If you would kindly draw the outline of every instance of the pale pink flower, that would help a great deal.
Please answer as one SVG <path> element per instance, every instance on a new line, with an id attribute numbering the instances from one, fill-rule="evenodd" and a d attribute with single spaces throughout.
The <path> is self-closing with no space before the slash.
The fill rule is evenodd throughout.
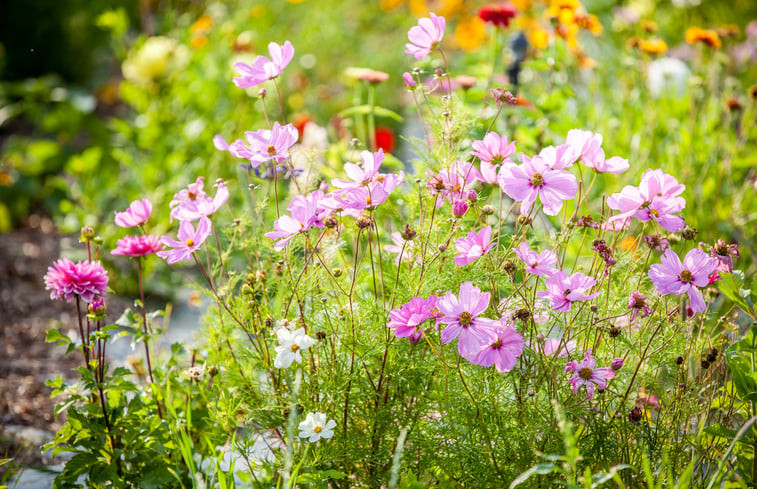
<path id="1" fill-rule="evenodd" d="M 49 267 L 44 279 L 46 289 L 51 291 L 50 299 L 59 299 L 70 302 L 78 297 L 87 302 L 91 302 L 94 298 L 105 295 L 108 284 L 108 274 L 99 262 L 83 261 L 75 263 L 62 257 Z"/>
<path id="2" fill-rule="evenodd" d="M 625 221 L 631 217 L 635 217 L 644 222 L 653 220 L 666 230 L 674 232 L 680 232 L 685 225 L 684 219 L 677 215 L 685 206 L 685 201 L 680 195 L 686 187 L 678 183 L 675 178 L 664 173 L 660 169 L 654 170 L 649 169 L 643 174 L 639 187 L 626 186 L 620 193 L 615 193 L 607 199 L 608 207 L 621 212 L 608 220 L 608 224 L 617 220 Z"/>
<path id="3" fill-rule="evenodd" d="M 527 265 L 526 272 L 539 276 L 548 276 L 557 271 L 554 267 L 557 262 L 557 258 L 551 251 L 547 250 L 541 252 L 531 251 L 527 242 L 522 242 L 519 247 L 513 250 L 516 255 Z"/>
<path id="4" fill-rule="evenodd" d="M 575 350 L 577 346 L 577 340 L 569 340 L 566 342 L 560 338 L 555 338 L 549 337 L 544 339 L 543 344 L 538 346 L 539 351 L 546 356 L 558 358 L 562 358 L 569 357 Z"/>
<path id="5" fill-rule="evenodd" d="M 500 136 L 494 132 L 487 133 L 483 140 L 474 141 L 472 145 L 474 155 L 480 160 L 480 164 L 482 179 L 485 183 L 494 184 L 498 184 L 497 173 L 498 167 L 503 164 L 510 165 L 516 164 L 509 158 L 516 152 L 515 142 L 509 142 L 506 135 Z"/>
<path id="6" fill-rule="evenodd" d="M 459 266 L 463 266 L 473 262 L 486 253 L 492 248 L 493 244 L 491 243 L 492 229 L 489 225 L 477 232 L 472 230 L 465 238 L 458 238 L 455 243 L 457 250 L 459 254 L 454 257 L 454 262 Z"/>
<path id="7" fill-rule="evenodd" d="M 458 337 L 458 350 L 461 356 L 469 360 L 475 357 L 484 345 L 490 344 L 496 341 L 496 336 L 492 328 L 496 325 L 497 321 L 485 318 L 477 317 L 489 307 L 490 293 L 482 293 L 480 289 L 468 281 L 461 284 L 458 296 L 449 291 L 445 296 L 437 299 L 437 307 L 441 313 L 439 323 L 447 325 L 441 333 L 441 341 L 446 345 Z"/>
<path id="8" fill-rule="evenodd" d="M 196 230 L 190 221 L 180 221 L 180 225 L 178 233 L 178 240 L 174 240 L 167 236 L 162 237 L 161 242 L 172 249 L 159 251 L 157 255 L 162 258 L 166 259 L 168 264 L 173 264 L 183 260 L 190 259 L 193 253 L 202 245 L 209 235 L 211 230 L 211 223 L 209 219 L 205 217 L 200 217 Z"/>
<path id="9" fill-rule="evenodd" d="M 295 126 L 288 124 L 282 127 L 278 122 L 274 122 L 272 129 L 261 129 L 257 131 L 245 131 L 245 137 L 249 147 L 241 140 L 237 140 L 229 146 L 229 152 L 236 157 L 249 160 L 251 168 L 255 168 L 268 161 L 273 161 L 277 163 L 284 163 L 290 155 L 289 150 L 297 142 L 299 134 Z"/>
<path id="10" fill-rule="evenodd" d="M 112 250 L 112 254 L 133 257 L 140 257 L 156 253 L 163 248 L 159 238 L 153 235 L 140 235 L 136 236 L 127 236 L 118 240 L 116 249 Z"/>
<path id="11" fill-rule="evenodd" d="M 151 202 L 147 199 L 137 200 L 132 202 L 127 210 L 123 212 L 115 212 L 115 224 L 121 227 L 133 227 L 140 226 L 146 222 L 151 214 L 152 208 Z"/>
<path id="12" fill-rule="evenodd" d="M 282 46 L 274 42 L 269 43 L 268 47 L 270 58 L 260 55 L 249 65 L 241 62 L 235 63 L 234 67 L 240 76 L 233 78 L 234 84 L 240 88 L 248 88 L 253 87 L 279 76 L 292 59 L 294 54 L 294 49 L 292 45 L 288 40 Z"/>
<path id="13" fill-rule="evenodd" d="M 362 165 L 353 163 L 345 163 L 344 168 L 345 172 L 351 180 L 335 179 L 332 180 L 332 185 L 337 188 L 344 189 L 363 187 L 373 182 L 378 173 L 379 168 L 384 159 L 384 152 L 380 148 L 377 152 L 373 153 L 366 151 L 361 152 Z"/>
<path id="14" fill-rule="evenodd" d="M 203 217 L 210 217 L 216 212 L 225 204 L 229 197 L 229 192 L 223 181 L 219 179 L 216 185 L 217 189 L 215 197 L 211 198 L 203 191 L 203 196 L 197 196 L 193 199 L 180 200 L 175 197 L 172 202 L 173 206 L 170 213 L 171 219 L 178 219 L 182 221 L 194 221 Z"/>
<path id="15" fill-rule="evenodd" d="M 445 200 L 451 202 L 463 199 L 463 192 L 477 180 L 483 180 L 483 178 L 477 169 L 471 164 L 464 161 L 459 160 L 452 163 L 449 168 L 439 171 L 436 176 L 431 178 L 427 186 L 432 195 L 437 195 L 435 202 L 435 208 L 440 208 Z"/>
<path id="16" fill-rule="evenodd" d="M 406 48 L 405 52 L 412 55 L 419 60 L 430 54 L 430 52 L 437 48 L 443 37 L 446 24 L 445 18 L 431 13 L 429 18 L 421 18 L 416 26 L 413 26 L 408 33 L 408 39 L 410 42 L 406 44 Z"/>
<path id="17" fill-rule="evenodd" d="M 579 362 L 571 361 L 566 364 L 565 373 L 573 373 L 573 375 L 569 380 L 574 394 L 577 394 L 580 386 L 585 385 L 589 400 L 594 396 L 595 386 L 601 391 L 607 389 L 608 381 L 615 377 L 616 373 L 611 367 L 596 368 L 596 361 L 591 354 L 591 350 L 587 350 L 584 359 Z"/>
<path id="18" fill-rule="evenodd" d="M 704 312 L 707 306 L 701 293 L 697 287 L 704 287 L 708 285 L 711 275 L 718 268 L 718 261 L 710 257 L 700 249 L 696 248 L 689 251 L 682 262 L 674 251 L 668 248 L 661 257 L 661 263 L 651 265 L 648 275 L 660 295 L 674 294 L 678 295 L 688 293 L 692 312 Z"/>
<path id="19" fill-rule="evenodd" d="M 400 254 L 403 261 L 415 261 L 416 263 L 420 263 L 421 257 L 416 255 L 415 242 L 411 240 L 405 240 L 400 232 L 391 232 L 391 237 L 393 244 L 384 245 L 385 251 L 397 255 L 394 260 L 395 264 L 398 264 L 400 259 Z"/>
<path id="20" fill-rule="evenodd" d="M 564 144 L 559 146 L 547 146 L 541 150 L 538 156 L 553 170 L 563 170 L 572 167 L 577 157 L 574 149 L 569 144 Z"/>
<path id="21" fill-rule="evenodd" d="M 598 296 L 600 292 L 586 294 L 596 283 L 595 279 L 587 276 L 580 272 L 575 273 L 569 277 L 565 272 L 559 271 L 554 273 L 547 278 L 545 283 L 547 290 L 537 292 L 537 296 L 549 299 L 552 307 L 556 311 L 566 312 L 570 311 L 573 302 L 589 300 Z"/>
<path id="22" fill-rule="evenodd" d="M 323 191 L 316 190 L 304 198 L 292 202 L 288 208 L 291 216 L 281 215 L 278 220 L 274 222 L 275 231 L 267 232 L 264 236 L 270 239 L 278 240 L 274 245 L 274 250 L 281 251 L 293 237 L 300 233 L 307 232 L 312 226 L 323 227 L 322 219 L 324 211 L 322 204 Z"/>
<path id="23" fill-rule="evenodd" d="M 601 173 L 622 173 L 630 168 L 628 160 L 617 156 L 605 160 L 605 151 L 601 148 L 602 140 L 602 136 L 585 130 L 573 129 L 568 132 L 566 139 L 566 144 L 570 145 L 574 152 L 576 160 L 580 158 L 581 163 L 590 168 Z"/>

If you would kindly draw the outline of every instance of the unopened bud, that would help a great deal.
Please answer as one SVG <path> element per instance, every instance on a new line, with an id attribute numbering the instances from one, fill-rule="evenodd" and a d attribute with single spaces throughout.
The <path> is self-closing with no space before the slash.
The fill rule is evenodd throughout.
<path id="1" fill-rule="evenodd" d="M 466 201 L 462 200 L 456 200 L 452 206 L 452 212 L 455 217 L 460 218 L 464 216 L 467 212 L 469 207 Z"/>
<path id="2" fill-rule="evenodd" d="M 493 206 L 488 204 L 482 207 L 482 213 L 486 215 L 490 215 L 494 214 L 495 210 Z"/>
<path id="3" fill-rule="evenodd" d="M 330 216 L 323 220 L 323 225 L 330 229 L 334 229 L 339 223 L 339 222 L 336 217 L 332 216 Z"/>
<path id="4" fill-rule="evenodd" d="M 521 226 L 529 225 L 533 222 L 532 221 L 530 217 L 521 215 L 521 216 L 518 217 L 517 221 Z"/>
<path id="5" fill-rule="evenodd" d="M 258 92 L 258 97 L 261 98 L 265 98 L 267 94 L 267 90 L 265 88 L 261 88 Z"/>
<path id="6" fill-rule="evenodd" d="M 466 193 L 465 198 L 471 202 L 476 202 L 478 199 L 478 195 L 476 190 L 474 189 L 469 189 Z"/>
<path id="7" fill-rule="evenodd" d="M 370 227 L 372 223 L 372 219 L 370 215 L 366 214 L 361 214 L 357 219 L 356 221 L 358 228 L 363 229 Z"/>
<path id="8" fill-rule="evenodd" d="M 208 373 L 211 377 L 215 377 L 219 373 L 219 369 L 216 365 L 212 365 L 208 367 L 207 371 Z"/>
<path id="9" fill-rule="evenodd" d="M 404 240 L 409 241 L 414 239 L 416 235 L 416 231 L 406 224 L 404 228 L 401 232 L 401 236 Z"/>
<path id="10" fill-rule="evenodd" d="M 334 275 L 334 277 L 341 277 L 343 273 L 343 270 L 340 268 L 333 268 L 332 271 L 332 275 Z"/>
<path id="11" fill-rule="evenodd" d="M 83 242 L 88 242 L 92 241 L 95 236 L 95 232 L 93 228 L 89 226 L 84 226 L 81 231 L 81 236 L 80 241 Z"/>
<path id="12" fill-rule="evenodd" d="M 684 228 L 681 232 L 682 235 L 684 239 L 689 240 L 694 240 L 697 234 L 697 230 L 693 228 L 692 228 L 687 225 Z"/>
<path id="13" fill-rule="evenodd" d="M 625 360 L 622 358 L 616 358 L 612 360 L 611 364 L 611 368 L 615 371 L 617 371 L 621 369 Z"/>
<path id="14" fill-rule="evenodd" d="M 443 243 L 444 244 L 440 244 L 438 247 L 439 252 L 442 252 L 446 251 L 447 247 L 447 245 Z"/>
<path id="15" fill-rule="evenodd" d="M 320 331 L 316 332 L 315 336 L 317 340 L 324 340 L 326 337 L 326 333 L 323 331 Z"/>

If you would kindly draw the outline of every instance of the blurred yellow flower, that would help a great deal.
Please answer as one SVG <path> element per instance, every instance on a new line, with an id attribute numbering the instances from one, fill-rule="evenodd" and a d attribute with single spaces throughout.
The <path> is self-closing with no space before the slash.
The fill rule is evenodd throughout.
<path id="1" fill-rule="evenodd" d="M 419 17 L 423 16 L 427 14 L 427 5 L 425 0 L 409 0 L 408 3 L 409 9 L 412 15 Z"/>
<path id="2" fill-rule="evenodd" d="M 456 15 L 462 11 L 464 6 L 463 4 L 463 0 L 441 0 L 440 5 L 435 8 L 439 15 L 446 18 L 450 18 Z"/>
<path id="3" fill-rule="evenodd" d="M 566 25 L 573 24 L 575 19 L 575 12 L 581 5 L 578 0 L 550 0 L 550 5 L 546 13 L 551 17 L 557 19 L 559 23 Z"/>
<path id="4" fill-rule="evenodd" d="M 212 19 L 207 15 L 203 15 L 191 25 L 189 29 L 191 33 L 196 34 L 206 34 L 211 30 L 212 26 Z"/>
<path id="5" fill-rule="evenodd" d="M 198 50 L 204 47 L 208 44 L 208 38 L 204 35 L 200 35 L 198 36 L 193 36 L 191 40 L 190 41 L 190 46 L 194 49 Z"/>
<path id="6" fill-rule="evenodd" d="M 721 41 L 717 33 L 713 30 L 702 29 L 696 26 L 692 26 L 685 31 L 685 38 L 688 44 L 694 44 L 698 42 L 703 42 L 705 43 L 714 49 L 720 49 L 722 45 Z"/>
<path id="7" fill-rule="evenodd" d="M 380 9 L 383 11 L 390 11 L 395 9 L 401 5 L 406 1 L 404 0 L 380 0 Z"/>
<path id="8" fill-rule="evenodd" d="M 632 236 L 625 236 L 619 244 L 620 249 L 625 251 L 629 251 L 636 250 L 638 246 L 636 239 Z"/>
<path id="9" fill-rule="evenodd" d="M 583 29 L 587 30 L 595 36 L 601 35 L 603 29 L 598 17 L 592 14 L 582 13 L 577 13 L 575 16 L 575 21 L 578 26 Z"/>
<path id="10" fill-rule="evenodd" d="M 641 51 L 651 55 L 658 55 L 663 54 L 668 51 L 668 46 L 666 42 L 660 39 L 656 39 L 644 40 L 638 40 L 638 47 Z"/>
<path id="11" fill-rule="evenodd" d="M 658 29 L 658 27 L 656 23 L 652 21 L 646 20 L 642 20 L 641 22 L 641 26 L 644 31 L 648 33 L 655 33 Z"/>
<path id="12" fill-rule="evenodd" d="M 465 51 L 471 51 L 482 45 L 486 39 L 485 24 L 479 17 L 473 16 L 465 19 L 461 19 L 457 24 L 454 34 L 455 44 Z"/>
<path id="13" fill-rule="evenodd" d="M 145 85 L 164 75 L 171 70 L 185 64 L 188 59 L 188 54 L 185 46 L 180 46 L 174 39 L 163 36 L 154 36 L 146 39 L 139 49 L 131 49 L 122 65 L 122 71 L 125 78 L 133 83 Z"/>

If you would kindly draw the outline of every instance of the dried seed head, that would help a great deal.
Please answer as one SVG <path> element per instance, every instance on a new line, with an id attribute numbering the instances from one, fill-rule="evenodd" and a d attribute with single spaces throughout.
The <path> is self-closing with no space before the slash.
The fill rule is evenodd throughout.
<path id="1" fill-rule="evenodd" d="M 401 235 L 404 240 L 408 241 L 413 240 L 416 236 L 416 230 L 412 229 L 407 223 L 402 231 L 401 230 Z"/>

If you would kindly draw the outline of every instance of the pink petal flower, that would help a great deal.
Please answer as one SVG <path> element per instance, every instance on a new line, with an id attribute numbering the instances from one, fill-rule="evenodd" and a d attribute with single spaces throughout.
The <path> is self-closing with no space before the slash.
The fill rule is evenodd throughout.
<path id="1" fill-rule="evenodd" d="M 140 226 L 146 222 L 151 214 L 152 208 L 151 202 L 147 199 L 137 200 L 132 202 L 127 210 L 123 212 L 115 212 L 115 224 L 121 227 L 133 227 Z"/>

